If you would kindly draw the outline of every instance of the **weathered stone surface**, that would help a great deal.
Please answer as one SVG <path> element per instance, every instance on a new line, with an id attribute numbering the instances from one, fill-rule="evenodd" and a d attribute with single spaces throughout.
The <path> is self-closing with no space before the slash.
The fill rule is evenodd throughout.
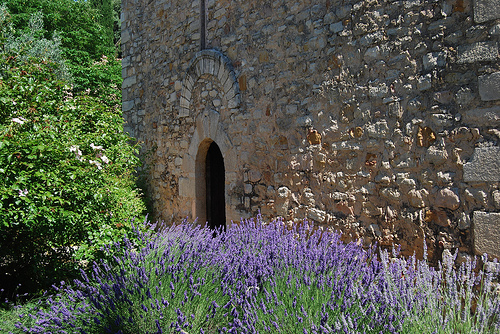
<path id="1" fill-rule="evenodd" d="M 468 216 L 465 212 L 461 212 L 459 215 L 458 222 L 458 228 L 461 230 L 465 230 L 470 228 L 471 222 L 469 215 Z"/>
<path id="2" fill-rule="evenodd" d="M 378 224 L 371 224 L 369 227 L 369 229 L 373 235 L 377 237 L 381 237 L 382 235 L 382 233 Z"/>
<path id="3" fill-rule="evenodd" d="M 500 35 L 500 24 L 498 24 L 494 25 L 490 30 L 489 33 L 494 36 Z"/>
<path id="4" fill-rule="evenodd" d="M 321 144 L 321 139 L 322 137 L 320 133 L 318 133 L 318 131 L 314 129 L 311 129 L 308 134 L 307 137 L 309 144 L 313 145 L 317 145 Z"/>
<path id="5" fill-rule="evenodd" d="M 380 207 L 375 206 L 373 203 L 369 202 L 364 202 L 363 205 L 363 212 L 366 216 L 370 217 L 374 217 L 381 216 L 383 213 L 383 209 Z"/>
<path id="6" fill-rule="evenodd" d="M 434 210 L 430 210 L 426 211 L 425 216 L 425 221 L 429 223 L 433 223 L 443 227 L 449 227 L 451 224 L 450 220 L 447 215 L 446 211 L 441 209 L 432 209 Z"/>
<path id="7" fill-rule="evenodd" d="M 470 189 L 466 189 L 464 192 L 465 197 L 467 198 L 469 202 L 473 203 L 476 206 L 482 207 L 484 208 L 488 206 L 488 196 L 486 192 L 480 189 L 476 189 L 472 188 Z"/>
<path id="8" fill-rule="evenodd" d="M 492 74 L 479 76 L 478 80 L 479 88 L 479 92 L 482 100 L 485 101 L 500 100 L 500 72 L 496 72 Z"/>
<path id="9" fill-rule="evenodd" d="M 402 196 L 401 192 L 396 189 L 392 188 L 385 188 L 380 191 L 380 195 L 388 200 L 393 203 L 399 203 L 399 201 L 401 201 Z"/>
<path id="10" fill-rule="evenodd" d="M 188 198 L 194 196 L 194 184 L 192 179 L 188 178 L 179 178 L 179 196 Z"/>
<path id="11" fill-rule="evenodd" d="M 262 175 L 259 171 L 255 170 L 250 170 L 248 174 L 248 180 L 253 183 L 255 183 L 261 180 L 262 176 Z"/>
<path id="12" fill-rule="evenodd" d="M 286 108 L 286 114 L 292 115 L 296 114 L 298 110 L 298 106 L 294 104 L 290 105 L 287 105 Z"/>
<path id="13" fill-rule="evenodd" d="M 463 168 L 464 180 L 466 182 L 496 182 L 500 181 L 500 147 L 487 147 L 483 148 L 475 148 L 471 161 L 465 164 Z"/>
<path id="14" fill-rule="evenodd" d="M 424 189 L 420 190 L 413 189 L 408 192 L 408 194 L 409 202 L 412 207 L 418 208 L 422 208 L 426 206 L 426 201 L 428 194 L 427 190 Z"/>
<path id="15" fill-rule="evenodd" d="M 461 87 L 457 92 L 455 95 L 455 99 L 458 104 L 462 106 L 466 106 L 469 105 L 474 98 L 474 95 L 469 87 Z"/>
<path id="16" fill-rule="evenodd" d="M 433 130 L 429 127 L 422 127 L 424 128 L 419 127 L 417 134 L 417 145 L 421 147 L 428 147 L 436 140 L 436 136 Z"/>
<path id="17" fill-rule="evenodd" d="M 491 42 L 478 42 L 471 44 L 467 45 L 459 46 L 458 51 L 458 63 L 470 63 L 482 61 L 494 61 L 498 59 L 499 55 L 498 46 L 497 42 Z"/>
<path id="18" fill-rule="evenodd" d="M 437 176 L 438 184 L 441 185 L 447 185 L 452 184 L 455 173 L 445 172 L 440 171 L 435 175 Z"/>
<path id="19" fill-rule="evenodd" d="M 495 19 L 500 18 L 500 0 L 473 0 L 474 5 L 473 9 L 474 11 L 474 19 L 476 23 L 481 23 L 486 21 Z"/>
<path id="20" fill-rule="evenodd" d="M 386 121 L 381 121 L 373 124 L 367 125 L 366 130 L 367 133 L 369 137 L 376 138 L 385 138 L 387 137 L 389 133 L 389 129 L 388 125 Z"/>
<path id="21" fill-rule="evenodd" d="M 442 92 L 438 92 L 434 93 L 434 100 L 435 100 L 440 103 L 445 104 L 449 104 L 452 100 L 453 97 L 452 92 L 448 91 L 440 91 Z"/>
<path id="22" fill-rule="evenodd" d="M 447 247 L 457 247 L 472 252 L 471 235 L 457 239 L 458 232 L 470 233 L 472 210 L 498 210 L 498 173 L 489 171 L 499 158 L 495 147 L 499 138 L 500 116 L 498 85 L 498 0 L 375 2 L 371 0 L 347 0 L 342 6 L 326 0 L 275 0 L 255 6 L 256 1 L 240 0 L 237 7 L 229 1 L 210 1 L 207 10 L 206 50 L 200 51 L 201 32 L 198 5 L 188 6 L 182 0 L 151 0 L 146 5 L 136 0 L 122 0 L 123 21 L 122 106 L 127 129 L 141 144 L 151 168 L 147 173 L 154 218 L 179 220 L 190 214 L 203 197 L 204 160 L 207 147 L 213 140 L 219 147 L 224 160 L 227 221 L 253 216 L 261 210 L 265 219 L 281 216 L 288 220 L 317 219 L 325 227 L 340 226 L 347 235 L 400 244 L 410 253 L 418 225 L 428 240 L 439 240 Z M 471 159 L 472 152 L 490 148 L 477 159 Z M 439 193 L 442 188 L 453 190 L 456 195 Z"/>
<path id="23" fill-rule="evenodd" d="M 125 112 L 130 110 L 134 107 L 135 103 L 135 101 L 133 100 L 129 101 L 123 101 L 122 104 L 122 111 Z"/>
<path id="24" fill-rule="evenodd" d="M 491 213 L 480 211 L 475 211 L 473 214 L 473 224 L 474 246 L 474 250 L 476 254 L 481 255 L 485 253 L 489 255 L 500 259 L 500 213 Z"/>
<path id="25" fill-rule="evenodd" d="M 432 52 L 434 53 L 429 53 L 423 57 L 423 66 L 425 70 L 428 70 L 437 67 L 442 67 L 446 65 L 446 54 L 443 52 Z"/>
<path id="26" fill-rule="evenodd" d="M 327 218 L 328 217 L 326 212 L 318 209 L 313 208 L 309 208 L 306 213 L 307 217 L 317 222 L 321 223 L 326 222 Z"/>
<path id="27" fill-rule="evenodd" d="M 434 127 L 438 129 L 442 129 L 444 127 L 449 127 L 453 125 L 455 120 L 453 116 L 453 115 L 446 113 L 433 113 L 430 117 Z"/>
<path id="28" fill-rule="evenodd" d="M 124 44 L 130 41 L 131 36 L 130 35 L 130 29 L 122 29 L 121 34 L 121 39 Z"/>
<path id="29" fill-rule="evenodd" d="M 457 210 L 460 205 L 460 200 L 458 195 L 450 189 L 449 188 L 445 188 L 438 191 L 436 195 L 435 204 L 437 207 L 446 208 L 452 210 Z"/>
<path id="30" fill-rule="evenodd" d="M 494 206 L 496 209 L 500 209 L 500 190 L 495 190 L 492 194 L 493 202 Z"/>
<path id="31" fill-rule="evenodd" d="M 500 126 L 500 106 L 495 106 L 488 108 L 481 108 L 466 110 L 463 115 L 463 122 L 468 125 L 477 127 L 482 126 L 496 127 Z"/>
<path id="32" fill-rule="evenodd" d="M 122 88 L 127 88 L 132 86 L 136 84 L 137 80 L 137 76 L 133 75 L 135 76 L 125 77 L 122 83 Z"/>
<path id="33" fill-rule="evenodd" d="M 446 150 L 445 149 L 441 149 L 434 146 L 432 146 L 427 149 L 426 156 L 425 156 L 428 162 L 433 164 L 437 166 L 444 164 L 447 160 L 448 158 L 448 154 Z"/>
<path id="34" fill-rule="evenodd" d="M 419 91 L 423 91 L 428 90 L 431 88 L 432 88 L 432 76 L 429 74 L 427 74 L 427 75 L 419 77 L 417 83 L 417 87 Z"/>

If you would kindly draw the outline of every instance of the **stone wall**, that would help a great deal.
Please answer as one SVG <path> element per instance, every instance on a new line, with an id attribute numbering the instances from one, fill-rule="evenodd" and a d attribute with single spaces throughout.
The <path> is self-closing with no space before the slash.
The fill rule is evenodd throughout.
<path id="1" fill-rule="evenodd" d="M 439 258 L 444 249 L 459 249 L 461 259 L 468 254 L 486 252 L 500 258 L 500 129 L 500 5 L 498 0 L 311 1 L 207 0 L 207 49 L 200 52 L 200 3 L 170 0 L 122 0 L 123 110 L 127 130 L 141 142 L 148 165 L 149 194 L 153 201 L 155 218 L 171 222 L 205 216 L 199 202 L 203 200 L 203 172 L 200 168 L 210 142 L 215 141 L 223 154 L 226 174 L 225 189 L 227 218 L 234 221 L 260 213 L 267 218 L 281 216 L 291 224 L 301 222 L 305 218 L 344 233 L 345 240 L 363 239 L 366 244 L 377 242 L 384 246 L 400 243 L 403 254 L 421 253 L 424 235 L 432 258 Z"/>

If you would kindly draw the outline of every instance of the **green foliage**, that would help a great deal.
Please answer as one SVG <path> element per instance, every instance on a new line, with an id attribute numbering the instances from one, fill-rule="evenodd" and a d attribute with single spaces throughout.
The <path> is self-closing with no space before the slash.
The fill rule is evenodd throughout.
<path id="1" fill-rule="evenodd" d="M 120 47 L 118 37 L 120 29 L 119 19 L 120 3 L 109 0 L 101 1 L 95 5 L 94 1 L 74 0 L 6 0 L 5 4 L 10 13 L 12 23 L 15 33 L 12 39 L 26 39 L 26 36 L 32 36 L 31 40 L 46 41 L 51 39 L 57 43 L 73 81 L 74 91 L 83 91 L 90 88 L 92 92 L 96 91 L 95 82 L 99 75 L 88 72 L 88 68 L 92 69 L 96 62 L 101 62 L 103 56 L 112 58 L 119 53 Z M 118 77 L 120 81 L 115 83 L 120 87 L 121 83 L 121 66 L 108 66 L 104 70 L 104 76 Z M 34 14 L 38 19 L 38 25 L 35 34 L 29 24 Z M 105 77 L 104 82 L 109 79 Z"/>
<path id="2" fill-rule="evenodd" d="M 61 43 L 65 58 L 69 60 L 73 63 L 86 63 L 92 60 L 98 60 L 103 54 L 109 56 L 114 55 L 114 49 L 105 43 L 105 29 L 98 20 L 100 14 L 98 10 L 92 7 L 88 1 L 76 0 L 3 0 L 11 14 L 14 27 L 19 34 L 23 34 L 29 29 L 28 24 L 30 17 L 35 13 L 39 12 L 43 13 L 43 22 L 44 32 L 42 37 L 49 38 L 56 32 L 61 36 Z"/>
<path id="3" fill-rule="evenodd" d="M 114 17 L 113 12 L 113 0 L 90 0 L 92 6 L 98 10 L 99 14 L 98 20 L 103 28 L 104 32 L 104 38 L 105 42 L 104 43 L 112 48 L 114 47 L 113 37 L 114 20 L 113 22 Z"/>
<path id="4" fill-rule="evenodd" d="M 117 104 L 121 104 L 121 86 L 122 82 L 121 73 L 121 61 L 103 56 L 100 60 L 92 63 L 93 64 L 76 64 L 70 65 L 73 76 L 74 91 L 86 91 L 86 93 L 99 99 L 108 106 L 116 106 Z"/>
<path id="5" fill-rule="evenodd" d="M 70 75 L 66 65 L 66 61 L 62 55 L 60 36 L 55 33 L 52 39 L 47 39 L 43 37 L 43 14 L 40 12 L 35 13 L 29 18 L 28 29 L 24 34 L 16 36 L 8 20 L 9 16 L 5 8 L 2 6 L 0 15 L 5 23 L 3 31 L 4 40 L 2 46 L 3 53 L 11 54 L 15 54 L 25 60 L 31 57 L 38 58 L 45 61 L 49 60 L 58 63 L 57 72 L 59 77 L 69 79 Z"/>
<path id="6" fill-rule="evenodd" d="M 122 237 L 129 230 L 127 218 L 143 214 L 144 206 L 136 189 L 132 173 L 139 162 L 135 154 L 137 149 L 130 145 L 131 138 L 124 133 L 120 106 L 121 96 L 119 88 L 122 79 L 116 76 L 119 61 L 104 58 L 88 67 L 88 90 L 78 94 L 60 74 L 61 63 L 57 57 L 57 41 L 46 40 L 47 49 L 46 56 L 31 53 L 29 45 L 41 43 L 33 34 L 32 38 L 16 37 L 15 53 L 11 43 L 2 44 L 0 58 L 0 179 L 0 273 L 14 283 L 21 279 L 29 281 L 32 286 L 24 287 L 24 291 L 36 290 L 68 275 L 76 266 L 75 259 L 91 260 L 102 246 Z M 3 19 L 3 33 L 8 30 L 7 19 Z M 5 41 L 14 41 L 6 37 Z"/>
<path id="7" fill-rule="evenodd" d="M 114 39 L 113 39 L 116 51 L 119 58 L 121 58 L 121 18 L 120 20 L 121 12 L 121 0 L 113 0 L 113 33 Z"/>

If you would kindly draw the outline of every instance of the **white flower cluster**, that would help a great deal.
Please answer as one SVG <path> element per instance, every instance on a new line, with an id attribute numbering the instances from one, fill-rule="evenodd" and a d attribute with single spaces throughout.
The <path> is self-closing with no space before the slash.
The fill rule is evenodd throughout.
<path id="1" fill-rule="evenodd" d="M 14 118 L 11 121 L 15 123 L 21 124 L 25 124 L 23 123 L 27 121 L 27 120 L 21 117 L 17 118 L 18 117 Z"/>
<path id="2" fill-rule="evenodd" d="M 109 164 L 110 161 L 109 160 L 102 152 L 97 152 L 96 154 L 96 158 L 101 159 L 105 164 Z M 92 164 L 96 165 L 99 170 L 102 169 L 102 165 L 98 160 L 94 161 L 93 160 L 89 160 L 89 163 Z M 101 146 L 97 146 L 92 143 L 90 145 L 93 150 L 96 151 L 102 151 L 103 149 L 103 147 Z"/>
<path id="3" fill-rule="evenodd" d="M 104 155 L 101 151 L 103 150 L 103 147 L 101 146 L 94 145 L 94 143 L 91 143 L 90 146 L 94 151 L 97 151 L 96 156 L 96 158 L 101 160 L 104 164 L 109 164 L 110 162 L 109 158 Z M 82 153 L 78 145 L 74 145 L 70 147 L 70 152 L 74 152 L 77 160 L 81 161 L 85 161 L 82 157 Z M 93 165 L 94 165 L 100 170 L 102 169 L 102 165 L 100 161 L 98 160 L 90 160 L 89 158 L 88 162 Z"/>
<path id="4" fill-rule="evenodd" d="M 97 161 L 91 160 L 89 160 L 89 163 L 97 166 L 97 167 L 100 171 L 102 168 L 102 166 L 100 162 L 96 160 Z"/>
<path id="5" fill-rule="evenodd" d="M 101 146 L 97 146 L 93 144 L 95 143 L 91 143 L 90 146 L 93 150 L 97 150 L 98 151 L 103 149 L 103 147 Z"/>
<path id="6" fill-rule="evenodd" d="M 83 161 L 82 157 L 82 153 L 80 149 L 79 150 L 79 146 L 75 145 L 74 145 L 70 147 L 70 152 L 74 152 L 76 156 L 76 159 L 80 161 Z"/>

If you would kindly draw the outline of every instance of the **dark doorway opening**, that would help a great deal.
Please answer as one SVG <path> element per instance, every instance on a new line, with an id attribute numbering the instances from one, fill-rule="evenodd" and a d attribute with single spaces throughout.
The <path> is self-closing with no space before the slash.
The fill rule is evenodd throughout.
<path id="1" fill-rule="evenodd" d="M 226 226 L 225 201 L 225 171 L 223 157 L 218 145 L 214 142 L 212 142 L 207 152 L 205 165 L 206 171 L 206 215 L 208 226 L 212 229 L 220 229 L 225 230 Z"/>

